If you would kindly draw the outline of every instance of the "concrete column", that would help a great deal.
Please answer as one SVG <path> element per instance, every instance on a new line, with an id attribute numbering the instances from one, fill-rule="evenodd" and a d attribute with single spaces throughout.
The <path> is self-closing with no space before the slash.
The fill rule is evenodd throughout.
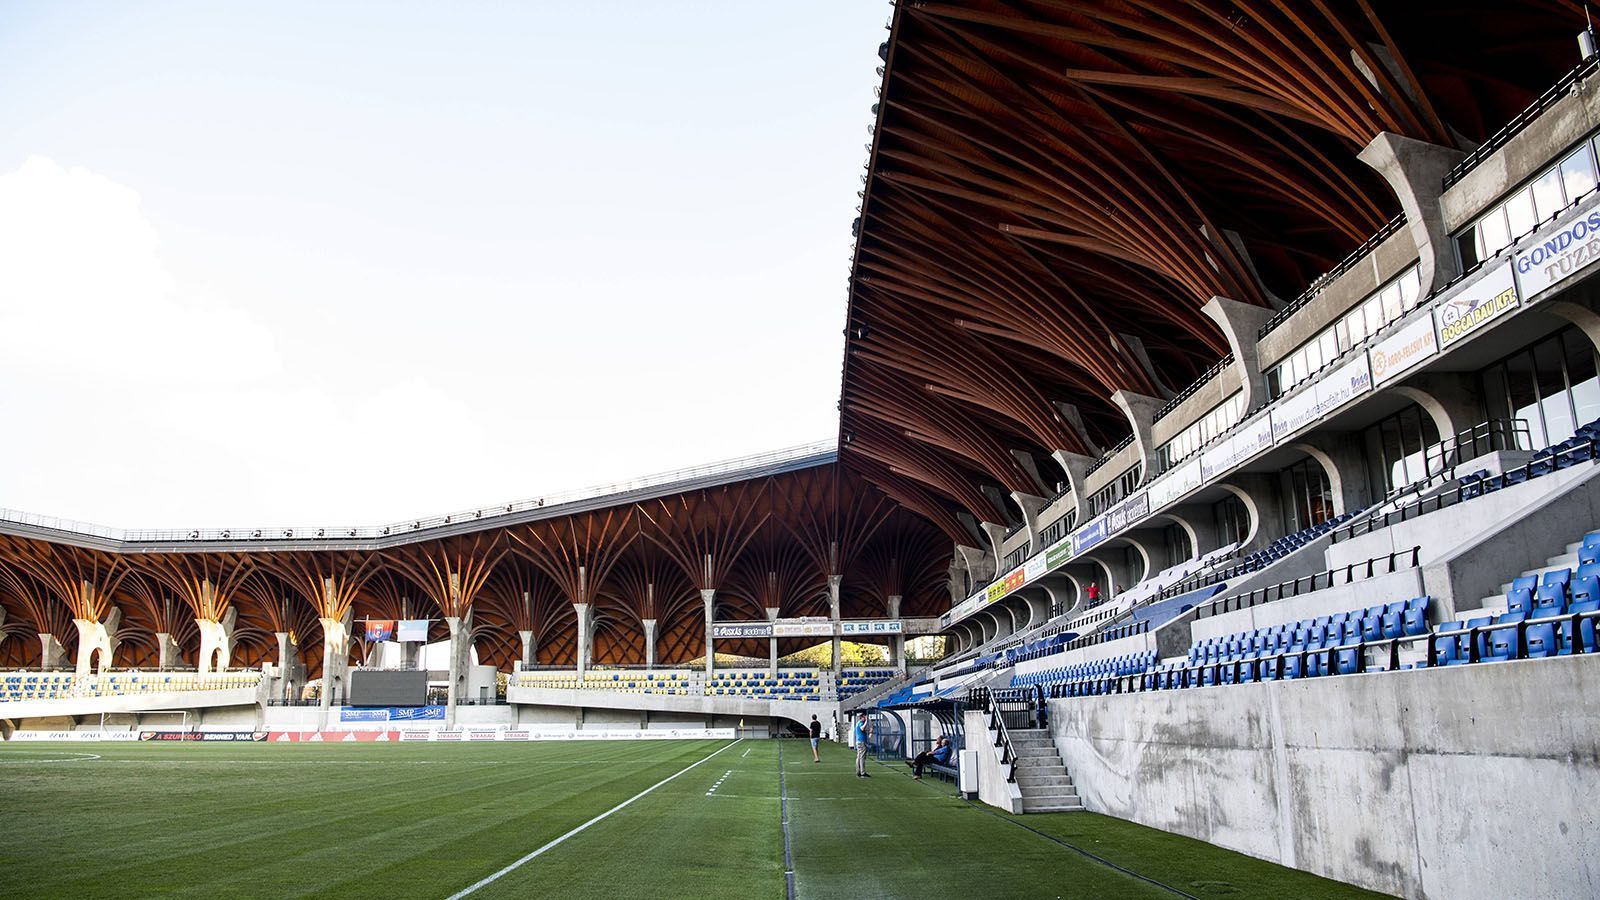
<path id="1" fill-rule="evenodd" d="M 1285 534 L 1281 487 L 1278 473 L 1238 473 L 1220 485 L 1234 494 L 1244 503 L 1252 519 L 1252 533 L 1242 549 L 1247 552 L 1263 548 L 1273 540 Z"/>
<path id="2" fill-rule="evenodd" d="M 778 640 L 775 634 L 769 638 L 769 674 L 775 677 L 778 670 Z M 765 611 L 769 622 L 775 622 L 779 616 L 780 608 L 766 606 Z"/>
<path id="3" fill-rule="evenodd" d="M 66 656 L 65 648 L 54 635 L 49 633 L 38 633 L 41 644 L 41 671 L 58 668 L 64 664 Z"/>
<path id="4" fill-rule="evenodd" d="M 1245 400 L 1244 407 L 1246 411 L 1255 409 L 1267 400 L 1267 383 L 1260 366 L 1257 337 L 1260 328 L 1274 314 L 1272 310 L 1214 295 L 1200 310 L 1216 323 L 1228 342 L 1234 361 L 1233 365 L 1239 375 Z"/>
<path id="5" fill-rule="evenodd" d="M 1039 541 L 1039 514 L 1047 504 L 1046 498 L 1015 491 L 1010 496 L 1022 511 L 1024 527 L 1028 537 L 1029 555 L 1033 555 L 1043 549 Z"/>
<path id="6" fill-rule="evenodd" d="M 708 677 L 714 673 L 714 643 L 713 632 L 715 589 L 701 589 L 700 593 L 703 603 L 705 627 L 705 672 Z"/>
<path id="7" fill-rule="evenodd" d="M 988 540 L 990 547 L 990 553 L 995 574 L 998 574 L 1006 570 L 1002 546 L 1007 528 L 1003 525 L 991 522 L 981 522 L 980 528 Z"/>
<path id="8" fill-rule="evenodd" d="M 76 678 L 85 680 L 91 673 L 91 668 L 95 668 L 95 674 L 103 674 L 112 666 L 115 648 L 117 643 L 116 632 L 121 616 L 120 610 L 113 607 L 105 622 L 98 622 L 88 619 L 74 618 L 79 637 L 76 654 Z M 94 655 L 100 653 L 98 667 L 94 666 Z"/>
<path id="9" fill-rule="evenodd" d="M 840 630 L 841 610 L 841 595 L 842 575 L 830 574 L 828 579 L 830 618 L 832 623 L 831 652 L 831 668 L 837 678 L 842 668 L 842 651 Z"/>
<path id="10" fill-rule="evenodd" d="M 323 657 L 318 722 L 318 730 L 327 726 L 330 707 L 336 693 L 342 706 L 347 696 L 352 616 L 350 609 L 340 618 L 319 618 L 323 631 Z"/>
<path id="11" fill-rule="evenodd" d="M 903 674 L 906 670 L 905 645 L 905 638 L 903 632 L 891 637 L 889 646 L 890 664 Z M 902 595 L 888 595 L 887 600 L 887 610 L 890 620 L 899 620 L 901 612 Z"/>
<path id="12" fill-rule="evenodd" d="M 1401 203 L 1408 227 L 1418 251 L 1420 283 L 1424 294 L 1443 287 L 1459 274 L 1459 266 L 1445 223 L 1439 199 L 1443 192 L 1443 178 L 1465 155 L 1460 151 L 1386 132 L 1378 135 L 1358 155 L 1358 159 L 1379 173 L 1389 185 Z"/>
<path id="13" fill-rule="evenodd" d="M 1130 423 L 1134 442 L 1138 449 L 1143 463 L 1142 482 L 1147 481 L 1152 477 L 1156 467 L 1156 446 L 1152 438 L 1153 414 L 1165 404 L 1160 399 L 1119 389 L 1109 398 L 1124 414 Z"/>
<path id="14" fill-rule="evenodd" d="M 158 667 L 163 670 L 174 668 L 181 664 L 181 649 L 170 633 L 164 632 L 156 633 L 158 648 Z"/>
<path id="15" fill-rule="evenodd" d="M 1486 421 L 1488 417 L 1481 394 L 1481 384 L 1477 378 L 1467 373 L 1442 372 L 1417 374 L 1406 379 L 1399 385 L 1388 389 L 1415 402 L 1432 418 L 1441 438 L 1448 440 L 1457 433 Z M 1559 439 L 1566 435 L 1553 435 Z"/>
<path id="16" fill-rule="evenodd" d="M 1076 511 L 1076 522 L 1081 523 L 1087 520 L 1087 492 L 1085 486 L 1088 468 L 1097 461 L 1094 457 L 1062 450 L 1056 450 L 1051 453 L 1052 458 L 1062 467 L 1066 474 L 1068 483 L 1072 490 L 1073 507 Z"/>
<path id="17" fill-rule="evenodd" d="M 527 669 L 536 664 L 535 632 L 531 630 L 518 630 L 521 647 L 520 657 L 522 668 Z"/>
<path id="18" fill-rule="evenodd" d="M 584 678 L 589 662 L 589 641 L 591 633 L 589 626 L 590 604 L 586 603 L 573 603 L 576 616 L 576 664 L 577 676 L 580 680 Z"/>
<path id="19" fill-rule="evenodd" d="M 470 655 L 472 644 L 471 634 L 473 613 L 470 606 L 465 615 L 454 617 L 447 616 L 445 620 L 449 629 L 450 650 L 449 655 L 449 677 L 447 697 L 446 727 L 454 728 L 456 720 L 456 708 L 466 689 L 465 682 L 471 662 Z"/>
<path id="20" fill-rule="evenodd" d="M 958 544 L 955 549 L 965 567 L 968 579 L 967 594 L 988 583 L 997 574 L 993 553 L 978 548 Z"/>
<path id="21" fill-rule="evenodd" d="M 646 665 L 647 671 L 655 669 L 656 661 L 656 632 L 657 620 L 653 618 L 642 619 L 646 657 Z"/>
<path id="22" fill-rule="evenodd" d="M 274 632 L 278 649 L 277 659 L 280 681 L 278 694 L 281 699 L 290 700 L 296 698 L 303 673 L 303 667 L 299 659 L 297 643 L 289 632 Z"/>
<path id="23" fill-rule="evenodd" d="M 230 664 L 231 650 L 238 611 L 230 606 L 221 620 L 203 619 L 195 619 L 201 636 L 200 655 L 196 665 L 201 678 L 214 671 L 225 672 Z"/>
<path id="24" fill-rule="evenodd" d="M 1372 502 L 1371 493 L 1361 435 L 1353 432 L 1314 432 L 1290 446 L 1311 456 L 1324 470 L 1328 479 L 1336 515 L 1363 509 Z"/>

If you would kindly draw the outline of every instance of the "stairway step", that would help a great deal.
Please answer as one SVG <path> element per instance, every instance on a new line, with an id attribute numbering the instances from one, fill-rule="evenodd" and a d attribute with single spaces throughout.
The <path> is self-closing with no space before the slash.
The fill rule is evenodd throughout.
<path id="1" fill-rule="evenodd" d="M 1058 788 L 1058 786 L 1072 786 L 1072 775 L 1037 775 L 1029 769 L 1019 769 L 1016 775 L 1016 783 L 1024 788 L 1024 793 L 1031 788 Z"/>
<path id="2" fill-rule="evenodd" d="M 1063 769 L 1064 765 L 1059 756 L 1054 754 L 1048 757 L 1018 757 L 1015 761 L 1016 769 L 1031 768 Z"/>
<path id="3" fill-rule="evenodd" d="M 1074 797 L 1068 802 L 1059 802 L 1053 799 L 1047 802 L 1031 803 L 1026 799 L 1023 800 L 1022 809 L 1024 813 L 1076 812 L 1085 810 L 1080 799 Z"/>

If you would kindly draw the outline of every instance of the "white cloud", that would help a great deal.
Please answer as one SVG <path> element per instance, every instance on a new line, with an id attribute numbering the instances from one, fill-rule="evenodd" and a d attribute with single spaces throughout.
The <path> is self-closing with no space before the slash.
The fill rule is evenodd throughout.
<path id="1" fill-rule="evenodd" d="M 248 314 L 198 290 L 181 291 L 161 260 L 158 234 L 141 209 L 139 193 L 84 168 L 65 168 L 49 158 L 34 155 L 15 171 L 0 175 L 0 354 L 10 366 L 32 374 L 92 382 L 115 381 L 143 388 L 163 388 L 182 383 L 240 384 L 270 378 L 283 368 L 271 333 Z"/>

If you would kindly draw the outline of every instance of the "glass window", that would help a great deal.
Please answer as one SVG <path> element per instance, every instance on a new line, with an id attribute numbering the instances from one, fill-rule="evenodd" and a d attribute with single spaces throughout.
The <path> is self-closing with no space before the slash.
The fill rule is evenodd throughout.
<path id="1" fill-rule="evenodd" d="M 1398 283 L 1404 309 L 1409 310 L 1421 300 L 1420 277 L 1419 267 L 1413 266 L 1402 275 Z"/>
<path id="2" fill-rule="evenodd" d="M 1534 206 L 1533 194 L 1531 188 L 1524 188 L 1506 201 L 1505 206 L 1510 236 L 1514 239 L 1519 238 L 1532 232 L 1538 221 Z"/>
<path id="3" fill-rule="evenodd" d="M 1526 421 L 1532 445 L 1529 449 L 1541 449 L 1550 443 L 1545 436 L 1531 353 L 1522 350 L 1505 360 L 1506 378 L 1513 418 Z"/>
<path id="4" fill-rule="evenodd" d="M 1384 323 L 1381 300 L 1377 297 L 1373 297 L 1364 304 L 1362 308 L 1366 324 L 1366 331 L 1369 336 L 1379 330 Z"/>
<path id="5" fill-rule="evenodd" d="M 1479 220 L 1477 228 L 1481 237 L 1480 258 L 1486 259 L 1510 244 L 1510 238 L 1503 209 L 1497 208 Z"/>
<path id="6" fill-rule="evenodd" d="M 1324 364 L 1333 361 L 1340 353 L 1335 336 L 1331 330 L 1324 333 L 1319 341 L 1320 347 L 1320 351 Z"/>
<path id="7" fill-rule="evenodd" d="M 1563 341 L 1576 423 L 1585 424 L 1600 419 L 1600 381 L 1597 377 L 1597 368 L 1594 348 L 1585 334 L 1577 328 L 1568 328 L 1563 335 Z"/>
<path id="8" fill-rule="evenodd" d="M 1559 336 L 1539 343 L 1534 350 L 1534 359 L 1541 410 L 1549 443 L 1556 443 L 1569 437 L 1576 428 L 1567 383 L 1561 342 Z"/>
<path id="9" fill-rule="evenodd" d="M 1574 202 L 1595 189 L 1596 183 L 1595 166 L 1588 145 L 1586 145 L 1577 149 L 1561 163 L 1560 167 L 1567 203 Z"/>
<path id="10" fill-rule="evenodd" d="M 1566 206 L 1565 197 L 1562 187 L 1560 169 L 1553 168 L 1536 180 L 1532 187 L 1532 192 L 1537 216 L 1540 221 L 1549 219 Z"/>

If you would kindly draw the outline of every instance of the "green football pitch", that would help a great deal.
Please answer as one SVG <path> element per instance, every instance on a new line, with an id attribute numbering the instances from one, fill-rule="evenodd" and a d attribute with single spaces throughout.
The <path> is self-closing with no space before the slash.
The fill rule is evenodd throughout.
<path id="1" fill-rule="evenodd" d="M 652 741 L 507 744 L 282 745 L 14 744 L 0 746 L 0 897 L 377 898 L 785 898 L 790 875 L 799 898 L 1299 897 L 1364 896 L 1353 888 L 1162 832 L 1086 812 L 1012 817 L 960 799 L 948 782 L 912 782 L 904 765 L 873 764 L 871 780 L 853 776 L 853 754 L 830 744 L 817 765 L 803 742 Z"/>

